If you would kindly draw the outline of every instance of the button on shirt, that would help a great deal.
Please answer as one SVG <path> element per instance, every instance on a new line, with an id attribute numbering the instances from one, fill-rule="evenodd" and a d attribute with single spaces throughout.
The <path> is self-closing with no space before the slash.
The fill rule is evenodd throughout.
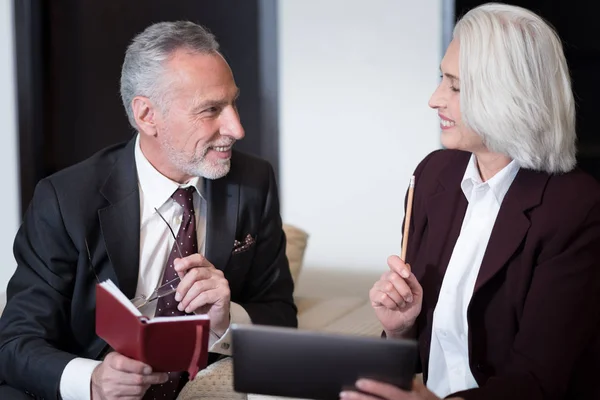
<path id="1" fill-rule="evenodd" d="M 469 367 L 469 358 L 467 310 L 487 245 L 498 213 L 503 200 L 519 169 L 518 165 L 513 161 L 486 182 L 482 182 L 477 165 L 476 157 L 472 154 L 461 183 L 461 188 L 468 202 L 468 205 L 461 229 L 446 271 L 434 313 L 430 351 L 427 387 L 438 396 L 443 398 L 452 393 L 478 386 Z"/>
<path id="2" fill-rule="evenodd" d="M 156 170 L 145 157 L 141 150 L 138 136 L 135 147 L 135 161 L 137 170 L 140 201 L 140 244 L 139 269 L 136 296 L 142 294 L 147 296 L 159 285 L 169 253 L 174 243 L 174 239 L 165 223 L 156 212 L 155 207 L 169 224 L 176 236 L 182 220 L 183 208 L 170 197 L 177 189 L 192 186 L 196 188 L 193 200 L 196 218 L 196 227 L 198 243 L 198 251 L 203 255 L 205 248 L 207 201 L 202 195 L 202 178 L 195 177 L 183 186 L 169 179 Z M 60 383 L 60 393 L 64 400 L 90 399 L 90 384 L 91 374 L 100 361 L 81 358 L 75 358 L 65 366 Z M 211 331 L 209 337 L 209 351 L 224 354 L 231 355 L 231 336 L 229 328 L 220 339 Z M 251 320 L 244 308 L 231 301 L 230 310 L 230 323 L 250 324 Z M 153 316 L 156 309 L 156 300 L 139 310 L 145 315 Z"/>

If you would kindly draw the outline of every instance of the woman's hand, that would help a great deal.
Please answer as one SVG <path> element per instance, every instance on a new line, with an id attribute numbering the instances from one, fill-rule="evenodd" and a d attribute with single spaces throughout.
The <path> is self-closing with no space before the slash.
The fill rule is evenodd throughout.
<path id="1" fill-rule="evenodd" d="M 340 399 L 345 400 L 426 400 L 437 400 L 441 399 L 427 389 L 420 379 L 416 378 L 413 381 L 413 387 L 411 391 L 405 391 L 395 386 L 375 381 L 365 379 L 361 379 L 356 382 L 356 387 L 364 393 L 360 393 L 352 391 L 344 391 L 340 393 Z M 455 400 L 463 400 L 459 398 L 452 398 Z"/>
<path id="2" fill-rule="evenodd" d="M 417 318 L 421 311 L 423 290 L 421 286 L 414 275 L 411 273 L 409 265 L 404 263 L 398 256 L 390 256 L 387 261 L 390 271 L 385 272 L 372 288 L 369 294 L 371 304 L 388 337 L 403 337 L 413 326 Z"/>

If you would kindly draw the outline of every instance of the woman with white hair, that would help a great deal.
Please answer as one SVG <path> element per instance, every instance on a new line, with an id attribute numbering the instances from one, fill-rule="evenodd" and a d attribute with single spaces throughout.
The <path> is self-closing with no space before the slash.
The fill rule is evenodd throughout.
<path id="1" fill-rule="evenodd" d="M 442 79 L 429 104 L 439 112 L 444 149 L 426 156 L 415 171 L 416 180 L 406 262 L 395 255 L 388 258 L 389 269 L 371 289 L 370 300 L 388 338 L 416 338 L 425 385 L 415 382 L 410 393 L 380 382 L 361 380 L 356 383 L 361 392 L 341 392 L 342 399 L 435 399 L 439 397 L 470 399 L 600 399 L 600 391 L 595 374 L 600 366 L 600 184 L 575 166 L 575 106 L 566 62 L 559 37 L 539 16 L 520 7 L 488 3 L 470 11 L 456 25 L 453 39 L 441 63 Z"/>

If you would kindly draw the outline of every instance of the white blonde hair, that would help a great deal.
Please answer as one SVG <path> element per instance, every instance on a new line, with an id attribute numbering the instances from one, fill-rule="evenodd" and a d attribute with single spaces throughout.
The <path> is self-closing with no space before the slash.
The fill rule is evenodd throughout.
<path id="1" fill-rule="evenodd" d="M 489 3 L 470 10 L 455 26 L 454 37 L 459 41 L 460 97 L 463 122 L 482 137 L 484 143 L 489 150 L 504 154 L 515 160 L 521 167 L 551 173 L 563 173 L 572 170 L 576 163 L 575 106 L 568 69 L 560 39 L 554 30 L 542 18 L 530 11 L 520 7 L 494 3 Z"/>

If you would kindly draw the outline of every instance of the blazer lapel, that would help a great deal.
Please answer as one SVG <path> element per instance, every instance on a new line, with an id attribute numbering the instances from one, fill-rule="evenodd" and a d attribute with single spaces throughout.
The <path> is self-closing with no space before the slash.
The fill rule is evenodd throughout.
<path id="1" fill-rule="evenodd" d="M 438 177 L 438 186 L 435 193 L 427 200 L 426 207 L 428 230 L 428 238 L 427 243 L 431 245 L 426 249 L 428 265 L 437 265 L 438 267 L 435 275 L 436 285 L 440 285 L 446 270 L 455 244 L 458 238 L 467 206 L 467 202 L 460 186 L 466 165 L 471 153 L 465 153 L 464 160 L 460 159 L 447 166 Z M 433 273 L 429 277 L 433 280 Z"/>
<path id="2" fill-rule="evenodd" d="M 127 145 L 122 156 L 118 159 L 113 168 L 101 191 L 111 205 L 98 211 L 102 233 L 109 258 L 114 268 L 118 281 L 118 286 L 125 295 L 130 298 L 135 295 L 139 268 L 140 230 L 140 213 L 139 194 L 134 153 L 135 138 Z"/>
<path id="3" fill-rule="evenodd" d="M 546 183 L 549 178 L 547 174 L 521 169 L 509 189 L 499 210 L 479 272 L 474 289 L 475 293 L 497 273 L 498 273 L 510 258 L 517 250 L 522 242 L 530 226 L 530 221 L 526 214 L 528 210 L 540 204 Z"/>
<path id="4" fill-rule="evenodd" d="M 207 198 L 207 219 L 206 242 L 205 256 L 217 269 L 224 270 L 228 262 L 231 255 L 235 238 L 239 203 L 239 184 L 228 177 L 215 180 L 204 179 Z"/>

